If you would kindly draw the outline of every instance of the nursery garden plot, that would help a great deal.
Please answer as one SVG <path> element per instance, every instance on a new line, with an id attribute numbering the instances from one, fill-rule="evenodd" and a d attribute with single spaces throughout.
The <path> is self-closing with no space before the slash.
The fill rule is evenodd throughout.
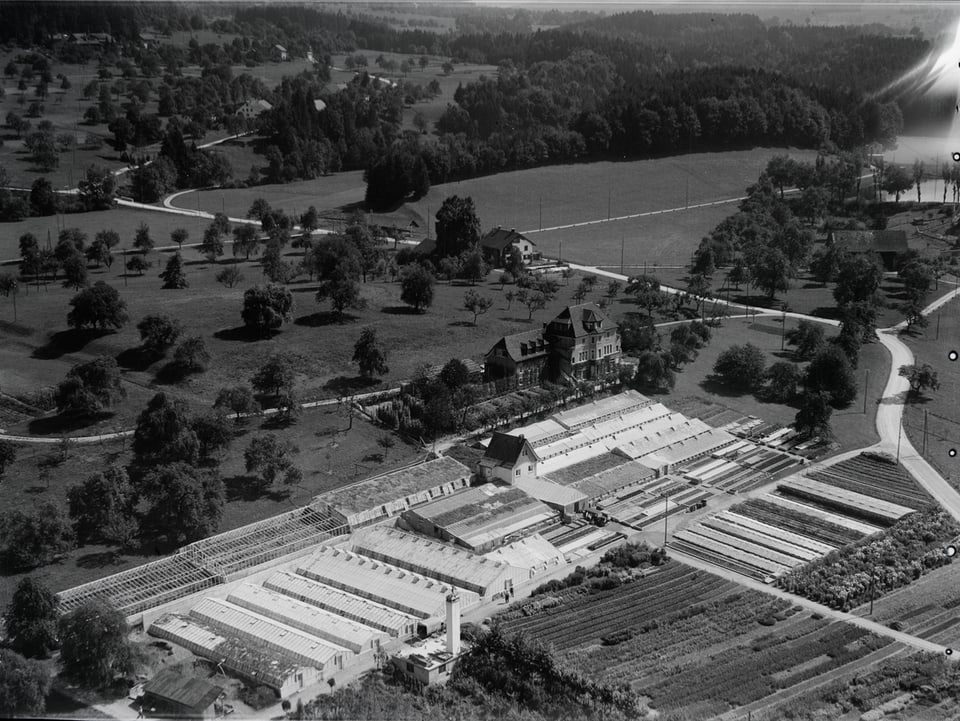
<path id="1" fill-rule="evenodd" d="M 871 523 L 840 513 L 824 509 L 799 499 L 790 498 L 774 493 L 769 493 L 762 499 L 790 513 L 794 512 L 799 514 L 801 519 L 811 519 L 815 522 L 819 519 L 835 526 L 854 532 L 857 538 L 882 531 L 885 526 Z M 817 523 L 813 523 L 815 529 L 821 526 Z"/>
<path id="2" fill-rule="evenodd" d="M 618 631 L 634 628 L 697 603 L 722 597 L 737 589 L 736 585 L 712 574 L 697 571 L 672 560 L 668 565 L 642 578 L 631 581 L 611 590 L 590 592 L 585 587 L 561 594 L 562 603 L 529 616 L 501 622 L 504 633 L 521 633 L 552 645 L 559 650 L 597 643 L 602 637 Z"/>
<path id="3" fill-rule="evenodd" d="M 919 509 L 930 503 L 931 498 L 900 465 L 885 462 L 861 455 L 808 474 L 810 478 L 844 489 L 869 495 L 886 501 L 915 509 Z"/>
<path id="4" fill-rule="evenodd" d="M 796 476 L 779 484 L 778 489 L 781 494 L 798 498 L 820 507 L 874 523 L 888 526 L 917 509 L 890 502 L 862 493 L 844 489 L 809 478 Z"/>

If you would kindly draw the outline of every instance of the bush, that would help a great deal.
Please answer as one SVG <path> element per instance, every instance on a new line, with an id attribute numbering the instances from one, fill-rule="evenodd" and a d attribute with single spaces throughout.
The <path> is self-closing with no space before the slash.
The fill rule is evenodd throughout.
<path id="1" fill-rule="evenodd" d="M 278 698 L 276 693 L 269 687 L 264 685 L 260 685 L 256 687 L 251 687 L 245 686 L 239 695 L 240 699 L 246 704 L 255 710 L 259 710 L 275 704 Z"/>

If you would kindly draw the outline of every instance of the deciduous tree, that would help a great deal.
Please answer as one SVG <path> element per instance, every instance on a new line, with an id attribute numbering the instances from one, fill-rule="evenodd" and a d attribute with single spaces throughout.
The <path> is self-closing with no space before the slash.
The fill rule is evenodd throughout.
<path id="1" fill-rule="evenodd" d="M 802 438 L 808 439 L 816 437 L 826 440 L 831 437 L 830 421 L 833 410 L 830 403 L 829 393 L 806 391 L 801 397 L 800 407 L 795 417 L 794 426 Z"/>
<path id="2" fill-rule="evenodd" d="M 358 364 L 361 374 L 365 377 L 371 378 L 375 373 L 382 376 L 389 371 L 386 361 L 387 356 L 376 335 L 376 331 L 372 328 L 364 328 L 354 347 L 353 362 Z"/>
<path id="3" fill-rule="evenodd" d="M 806 390 L 811 393 L 817 393 L 822 392 L 827 394 L 831 405 L 836 408 L 845 407 L 851 403 L 856 396 L 857 389 L 853 371 L 850 361 L 846 353 L 834 344 L 828 344 L 820 350 L 807 367 L 804 376 L 803 384 Z"/>
<path id="4" fill-rule="evenodd" d="M 0 518 L 0 560 L 8 572 L 24 571 L 49 563 L 58 555 L 70 550 L 74 547 L 74 535 L 65 513 L 60 506 L 52 502 L 44 502 L 35 507 L 29 512 L 19 510 L 6 512 Z"/>
<path id="5" fill-rule="evenodd" d="M 223 483 L 215 473 L 204 471 L 187 462 L 174 462 L 166 465 L 154 466 L 145 476 L 142 482 L 143 491 L 150 504 L 147 514 L 148 521 L 172 543 L 188 542 L 207 537 L 217 530 L 222 513 L 224 502 Z M 196 441 L 196 434 L 191 430 L 191 434 Z"/>
<path id="6" fill-rule="evenodd" d="M 132 672 L 135 658 L 133 648 L 127 637 L 129 630 L 123 615 L 106 601 L 97 599 L 89 601 L 60 618 L 58 631 L 61 644 L 60 663 L 66 676 L 86 688 L 95 689 L 106 687 L 118 676 Z"/>
<path id="7" fill-rule="evenodd" d="M 296 372 L 296 358 L 290 352 L 278 352 L 273 354 L 251 379 L 251 386 L 262 393 L 275 395 L 280 394 L 282 390 L 292 388 L 294 383 Z"/>
<path id="8" fill-rule="evenodd" d="M 99 540 L 125 547 L 132 541 L 139 529 L 135 514 L 136 494 L 123 465 L 112 465 L 102 472 L 94 474 L 81 484 L 72 486 L 67 493 L 69 512 L 79 544 L 83 545 L 93 540 Z"/>
<path id="9" fill-rule="evenodd" d="M 434 294 L 434 276 L 426 269 L 422 265 L 416 264 L 405 269 L 401 277 L 401 300 L 405 303 L 414 307 L 416 311 L 420 312 L 432 305 Z"/>
<path id="10" fill-rule="evenodd" d="M 243 308 L 241 313 L 244 324 L 250 329 L 262 336 L 269 332 L 278 330 L 290 317 L 293 306 L 293 298 L 290 290 L 278 284 L 269 284 L 265 286 L 255 286 L 244 292 Z"/>
<path id="11" fill-rule="evenodd" d="M 122 384 L 119 368 L 114 358 L 110 356 L 101 356 L 93 360 L 73 366 L 64 379 L 57 387 L 54 398 L 59 413 L 80 417 L 92 416 L 112 406 L 126 397 L 126 391 Z"/>
<path id="12" fill-rule="evenodd" d="M 481 295 L 473 290 L 468 290 L 464 297 L 464 309 L 473 314 L 473 323 L 476 327 L 478 317 L 486 313 L 493 305 L 493 299 Z"/>
<path id="13" fill-rule="evenodd" d="M 718 381 L 733 388 L 744 390 L 754 390 L 763 383 L 765 367 L 765 361 L 762 351 L 754 345 L 748 343 L 741 346 L 734 345 L 720 353 L 714 365 L 713 371 Z"/>
<path id="14" fill-rule="evenodd" d="M 797 360 L 809 360 L 823 345 L 825 341 L 825 335 L 822 325 L 813 321 L 801 320 L 796 327 L 786 332 L 785 337 L 786 343 L 796 347 L 794 351 Z"/>
<path id="15" fill-rule="evenodd" d="M 458 256 L 465 251 L 473 249 L 479 241 L 480 235 L 480 223 L 471 197 L 462 197 L 454 195 L 446 199 L 437 213 L 435 227 L 438 257 L 453 256 Z"/>
<path id="16" fill-rule="evenodd" d="M 920 365 L 912 364 L 910 365 L 901 365 L 898 370 L 898 375 L 907 379 L 909 383 L 911 395 L 917 398 L 921 397 L 925 389 L 937 390 L 940 385 L 937 371 L 932 368 L 929 364 L 922 364 Z"/>
<path id="17" fill-rule="evenodd" d="M 279 479 L 286 484 L 299 483 L 302 479 L 302 471 L 294 463 L 291 456 L 299 452 L 298 448 L 288 441 L 282 441 L 274 434 L 264 434 L 253 438 L 244 452 L 245 467 L 248 472 L 255 472 L 259 473 L 263 489 L 269 486 Z"/>
<path id="18" fill-rule="evenodd" d="M 235 414 L 235 421 L 239 423 L 243 415 L 258 413 L 260 410 L 260 406 L 253 394 L 252 388 L 242 384 L 226 388 L 221 388 L 214 403 L 214 408 L 227 408 Z"/>
<path id="19" fill-rule="evenodd" d="M 46 698 L 50 690 L 52 678 L 44 664 L 34 660 L 29 660 L 14 651 L 0 648 L 0 714 L 10 718 L 42 716 L 46 708 Z"/>
<path id="20" fill-rule="evenodd" d="M 137 325 L 141 341 L 141 346 L 146 353 L 154 357 L 160 357 L 171 347 L 175 344 L 183 331 L 183 327 L 179 320 L 165 315 L 147 315 Z"/>
<path id="21" fill-rule="evenodd" d="M 12 649 L 28 658 L 44 658 L 58 646 L 57 637 L 58 601 L 55 595 L 41 582 L 30 576 L 26 576 L 20 580 L 5 613 L 5 630 Z M 0 701 L 0 711 L 5 707 Z"/>
<path id="22" fill-rule="evenodd" d="M 182 401 L 160 391 L 153 397 L 138 417 L 134 433 L 132 446 L 137 464 L 143 468 L 155 467 L 159 465 L 181 461 L 185 463 L 195 463 L 198 457 L 199 447 L 198 439 L 192 429 L 186 406 Z"/>

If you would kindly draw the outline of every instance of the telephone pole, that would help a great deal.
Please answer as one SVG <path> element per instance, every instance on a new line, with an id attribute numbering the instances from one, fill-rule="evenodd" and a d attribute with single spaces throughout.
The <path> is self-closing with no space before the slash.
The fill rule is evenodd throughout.
<path id="1" fill-rule="evenodd" d="M 668 509 L 668 504 L 669 494 L 664 492 L 664 499 L 665 503 L 664 510 L 664 536 L 663 547 L 665 548 L 667 544 L 667 531 Z"/>
<path id="2" fill-rule="evenodd" d="M 867 410 L 867 397 L 868 391 L 869 373 L 869 369 L 866 369 L 866 374 L 864 387 L 863 400 L 863 413 L 866 414 Z"/>
<path id="3" fill-rule="evenodd" d="M 621 241 L 621 251 L 620 270 L 620 274 L 623 275 L 624 269 L 624 237 L 622 234 Z"/>

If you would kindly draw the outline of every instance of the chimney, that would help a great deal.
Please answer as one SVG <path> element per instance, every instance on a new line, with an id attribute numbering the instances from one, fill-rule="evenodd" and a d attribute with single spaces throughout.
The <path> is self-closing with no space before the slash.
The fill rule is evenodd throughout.
<path id="1" fill-rule="evenodd" d="M 460 642 L 460 597 L 454 591 L 446 596 L 446 625 L 447 635 L 446 650 L 455 656 L 459 654 L 461 649 Z"/>

